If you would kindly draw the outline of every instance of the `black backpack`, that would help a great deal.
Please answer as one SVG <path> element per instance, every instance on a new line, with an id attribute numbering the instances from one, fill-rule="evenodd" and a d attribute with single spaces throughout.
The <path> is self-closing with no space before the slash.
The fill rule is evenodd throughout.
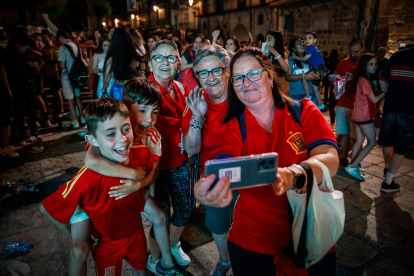
<path id="1" fill-rule="evenodd" d="M 76 58 L 73 52 L 71 47 L 69 45 L 65 44 L 65 48 L 69 51 L 71 55 L 74 59 L 74 62 L 71 69 L 69 73 L 69 78 L 70 82 L 74 88 L 80 88 L 85 87 L 89 78 L 88 70 L 85 65 L 81 58 L 81 53 L 79 47 L 78 48 L 78 55 Z"/>

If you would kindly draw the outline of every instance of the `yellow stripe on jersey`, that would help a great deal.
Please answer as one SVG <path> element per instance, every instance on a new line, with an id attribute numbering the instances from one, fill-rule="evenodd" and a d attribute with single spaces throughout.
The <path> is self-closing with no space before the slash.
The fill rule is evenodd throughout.
<path id="1" fill-rule="evenodd" d="M 140 144 L 133 144 L 131 148 L 137 148 L 148 147 L 146 145 Z"/>
<path id="2" fill-rule="evenodd" d="M 84 165 L 81 169 L 78 174 L 73 180 L 66 183 L 67 186 L 65 190 L 62 194 L 63 198 L 66 198 L 78 180 L 83 174 L 87 169 L 88 168 Z"/>
<path id="3" fill-rule="evenodd" d="M 189 109 L 188 105 L 186 105 L 185 109 L 184 109 L 182 117 L 184 117 L 187 113 Z"/>

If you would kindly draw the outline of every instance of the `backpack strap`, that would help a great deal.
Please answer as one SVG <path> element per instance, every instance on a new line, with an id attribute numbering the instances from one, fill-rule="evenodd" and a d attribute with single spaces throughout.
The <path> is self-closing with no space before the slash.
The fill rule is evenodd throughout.
<path id="1" fill-rule="evenodd" d="M 297 124 L 302 127 L 301 122 L 301 117 L 303 109 L 303 103 L 300 101 L 293 101 L 292 103 L 288 104 L 288 108 L 293 118 Z"/>
<path id="2" fill-rule="evenodd" d="M 66 48 L 74 59 L 75 61 L 79 58 L 80 54 L 79 56 L 80 50 L 78 46 L 78 57 L 75 56 L 73 51 L 71 47 L 68 45 L 66 44 L 62 45 Z"/>
<path id="3" fill-rule="evenodd" d="M 242 139 L 243 145 L 246 138 L 246 127 L 245 118 L 245 114 L 244 112 L 239 116 L 237 118 L 239 124 L 240 130 L 242 137 Z"/>

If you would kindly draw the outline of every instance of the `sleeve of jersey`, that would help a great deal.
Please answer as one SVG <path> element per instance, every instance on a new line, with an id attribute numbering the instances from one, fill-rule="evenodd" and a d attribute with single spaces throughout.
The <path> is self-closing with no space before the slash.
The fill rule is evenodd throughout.
<path id="1" fill-rule="evenodd" d="M 147 146 L 152 156 L 153 161 L 159 161 L 160 158 L 162 154 L 161 143 L 161 136 L 157 129 L 154 127 L 152 127 L 152 128 L 148 130 L 147 137 L 151 138 Z"/>
<path id="2" fill-rule="evenodd" d="M 341 63 L 340 61 L 335 71 L 335 75 L 336 74 L 343 76 L 345 75 L 344 68 L 343 70 L 344 62 L 345 61 L 341 61 Z"/>
<path id="3" fill-rule="evenodd" d="M 390 71 L 391 63 L 393 59 L 392 56 L 386 63 L 383 68 L 379 75 L 379 80 L 381 80 L 385 82 L 388 82 L 390 77 Z"/>
<path id="4" fill-rule="evenodd" d="M 316 106 L 311 101 L 307 100 L 302 100 L 304 107 L 302 113 L 302 127 L 304 138 L 307 144 L 308 152 L 311 152 L 312 149 L 320 145 L 325 144 L 330 145 L 338 150 L 338 148 L 335 135 L 323 115 Z"/>
<path id="5" fill-rule="evenodd" d="M 86 166 L 83 166 L 82 168 L 71 180 L 60 186 L 58 190 L 54 193 L 46 198 L 42 203 L 43 206 L 52 218 L 59 222 L 64 224 L 68 224 L 77 206 L 81 201 L 84 196 L 89 183 L 91 180 L 88 175 L 88 170 Z"/>
<path id="6" fill-rule="evenodd" d="M 233 157 L 238 157 L 242 155 L 243 145 L 242 138 L 238 121 L 236 117 L 227 123 L 226 129 L 221 138 L 221 145 L 216 158 L 217 159 Z"/>

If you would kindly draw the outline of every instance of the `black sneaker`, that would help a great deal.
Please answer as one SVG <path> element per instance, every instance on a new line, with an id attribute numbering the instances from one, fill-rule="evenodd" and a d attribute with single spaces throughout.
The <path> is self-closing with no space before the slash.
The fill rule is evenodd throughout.
<path id="1" fill-rule="evenodd" d="M 383 173 L 384 171 L 383 177 L 386 177 L 388 172 L 388 168 L 384 168 Z"/>
<path id="2" fill-rule="evenodd" d="M 382 184 L 381 188 L 381 192 L 389 193 L 396 192 L 400 190 L 400 185 L 396 183 L 393 180 L 391 184 L 388 184 L 384 181 Z"/>
<path id="3" fill-rule="evenodd" d="M 193 274 L 187 271 L 183 268 L 179 267 L 178 265 L 174 263 L 174 264 L 168 267 L 163 264 L 161 259 L 157 264 L 156 267 L 156 275 L 161 275 L 166 276 L 170 275 L 181 276 L 193 276 Z"/>

